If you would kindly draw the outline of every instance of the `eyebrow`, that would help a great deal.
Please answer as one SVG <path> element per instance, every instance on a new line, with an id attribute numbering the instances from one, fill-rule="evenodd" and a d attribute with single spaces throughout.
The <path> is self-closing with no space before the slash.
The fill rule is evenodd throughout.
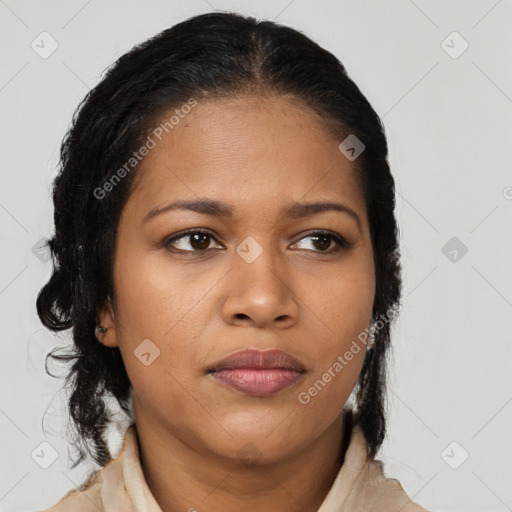
<path id="1" fill-rule="evenodd" d="M 197 200 L 179 200 L 164 206 L 157 206 L 148 212 L 142 222 L 146 222 L 157 216 L 172 210 L 189 210 L 200 214 L 218 217 L 234 217 L 234 209 L 229 205 L 216 200 L 208 199 L 199 199 Z M 337 202 L 326 201 L 303 203 L 295 202 L 287 205 L 281 210 L 281 214 L 287 218 L 296 219 L 307 217 L 323 212 L 330 211 L 335 211 L 350 215 L 357 222 L 359 230 L 361 231 L 361 222 L 359 217 L 356 212 L 347 206 Z"/>

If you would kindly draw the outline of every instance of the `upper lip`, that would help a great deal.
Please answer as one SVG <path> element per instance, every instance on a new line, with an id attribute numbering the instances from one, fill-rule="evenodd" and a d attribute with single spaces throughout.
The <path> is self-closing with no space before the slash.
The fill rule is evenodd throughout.
<path id="1" fill-rule="evenodd" d="M 289 354 L 281 350 L 273 349 L 263 351 L 252 349 L 248 350 L 244 350 L 233 353 L 211 366 L 208 371 L 209 373 L 227 369 L 238 369 L 242 368 L 255 369 L 284 369 L 296 371 L 301 373 L 305 372 L 305 367 L 299 361 Z"/>

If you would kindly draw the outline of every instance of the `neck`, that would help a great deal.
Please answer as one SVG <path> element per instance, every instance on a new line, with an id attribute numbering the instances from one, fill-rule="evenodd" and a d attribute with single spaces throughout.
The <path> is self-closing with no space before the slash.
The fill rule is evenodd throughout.
<path id="1" fill-rule="evenodd" d="M 175 437 L 159 423 L 137 419 L 137 428 L 142 469 L 149 488 L 163 512 L 195 512 L 211 510 L 258 512 L 262 511 L 316 512 L 324 500 L 342 464 L 342 414 L 312 443 L 300 452 L 284 460 L 270 464 L 248 465 L 212 454 L 201 453 Z"/>

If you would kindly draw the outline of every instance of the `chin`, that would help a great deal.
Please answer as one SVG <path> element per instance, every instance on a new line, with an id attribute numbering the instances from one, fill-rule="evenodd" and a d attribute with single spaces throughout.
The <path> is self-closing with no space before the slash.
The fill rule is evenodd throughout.
<path id="1" fill-rule="evenodd" d="M 282 417 L 277 421 L 269 422 L 267 410 L 267 421 L 258 420 L 253 417 L 252 423 L 242 422 L 241 424 L 225 423 L 226 430 L 233 436 L 227 434 L 221 439 L 217 438 L 211 439 L 209 443 L 213 450 L 219 455 L 226 458 L 238 461 L 242 464 L 253 466 L 271 464 L 285 460 L 306 448 L 308 444 L 314 441 L 315 437 L 304 422 L 293 421 L 293 414 L 289 415 L 284 422 Z"/>

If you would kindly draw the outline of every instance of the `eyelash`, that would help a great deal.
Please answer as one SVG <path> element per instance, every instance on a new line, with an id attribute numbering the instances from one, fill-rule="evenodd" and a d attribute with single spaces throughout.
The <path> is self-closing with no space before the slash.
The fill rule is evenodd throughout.
<path id="1" fill-rule="evenodd" d="M 344 249 L 350 249 L 351 245 L 340 235 L 332 231 L 326 230 L 316 230 L 305 235 L 296 242 L 297 243 L 304 239 L 319 235 L 330 237 L 337 245 L 334 249 L 330 249 L 325 251 L 311 251 L 320 254 L 332 254 Z M 194 234 L 200 234 L 209 236 L 219 243 L 210 231 L 202 229 L 191 228 L 164 240 L 162 244 L 167 249 L 173 242 Z M 201 251 L 195 250 L 187 250 L 175 249 L 170 252 L 196 254 L 209 252 L 213 249 L 205 249 Z"/>

